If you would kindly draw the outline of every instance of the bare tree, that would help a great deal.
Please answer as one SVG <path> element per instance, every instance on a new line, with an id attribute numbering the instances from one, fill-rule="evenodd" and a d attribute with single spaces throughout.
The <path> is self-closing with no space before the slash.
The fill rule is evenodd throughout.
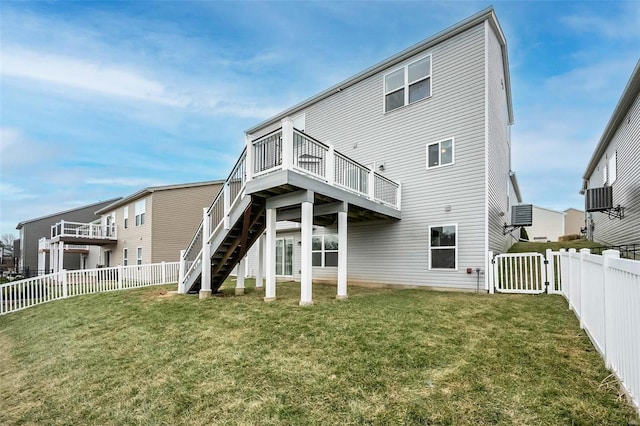
<path id="1" fill-rule="evenodd" d="M 0 236 L 0 246 L 9 248 L 13 247 L 13 243 L 15 239 L 14 235 L 9 233 L 5 233 Z"/>

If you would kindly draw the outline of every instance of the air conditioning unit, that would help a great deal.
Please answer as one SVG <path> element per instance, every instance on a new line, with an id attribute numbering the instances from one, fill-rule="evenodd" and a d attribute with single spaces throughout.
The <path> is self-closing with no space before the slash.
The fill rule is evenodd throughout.
<path id="1" fill-rule="evenodd" d="M 587 189 L 586 193 L 585 202 L 585 212 L 595 212 L 606 211 L 613 208 L 612 186 L 607 186 L 605 187 L 593 188 Z"/>
<path id="2" fill-rule="evenodd" d="M 530 204 L 523 204 L 521 205 L 516 205 L 512 207 L 511 225 L 515 227 L 528 226 L 532 226 L 533 206 Z"/>

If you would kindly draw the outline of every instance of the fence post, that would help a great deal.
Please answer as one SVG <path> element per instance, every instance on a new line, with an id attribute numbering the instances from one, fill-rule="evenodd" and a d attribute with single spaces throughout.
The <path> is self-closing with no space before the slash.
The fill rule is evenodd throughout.
<path id="1" fill-rule="evenodd" d="M 62 284 L 63 288 L 62 287 L 63 293 L 63 298 L 67 298 L 68 296 L 68 288 L 67 275 L 67 271 L 63 269 L 64 270 L 60 271 L 61 276 L 62 280 Z"/>
<path id="2" fill-rule="evenodd" d="M 486 290 L 488 290 L 489 294 L 494 294 L 494 273 L 493 266 L 494 260 L 493 251 L 488 251 L 487 268 L 486 266 L 487 274 L 487 279 L 485 285 Z"/>
<path id="3" fill-rule="evenodd" d="M 122 265 L 118 265 L 117 270 L 117 274 L 118 288 L 120 291 L 123 287 L 123 269 Z"/>
<path id="4" fill-rule="evenodd" d="M 186 291 L 183 289 L 186 270 L 186 260 L 185 258 L 186 250 L 181 250 L 180 253 L 179 270 L 178 289 L 178 293 L 183 293 Z"/>
<path id="5" fill-rule="evenodd" d="M 162 269 L 161 272 L 162 284 L 164 284 L 167 282 L 166 279 L 166 265 L 165 261 L 162 261 L 161 264 Z"/>
<path id="6" fill-rule="evenodd" d="M 585 255 L 590 254 L 590 249 L 586 248 L 582 248 L 584 249 L 580 249 L 580 256 L 579 260 L 580 270 L 579 284 L 580 286 L 579 291 L 580 299 L 579 297 L 580 303 L 580 326 L 583 330 L 585 326 L 583 319 L 584 315 L 582 315 L 582 306 L 583 294 L 586 290 L 585 291 L 586 284 L 587 278 L 586 280 L 585 265 Z"/>
<path id="7" fill-rule="evenodd" d="M 568 297 L 570 310 L 576 312 L 576 309 L 574 305 L 575 281 L 576 277 L 574 277 L 574 256 L 577 251 L 573 248 L 568 250 L 568 276 L 569 286 L 568 284 L 569 292 Z"/>
<path id="8" fill-rule="evenodd" d="M 603 260 L 603 292 L 602 296 L 604 308 L 604 313 L 603 317 L 605 334 L 603 351 L 606 368 L 611 369 L 612 365 L 611 356 L 608 350 L 615 345 L 610 344 L 615 332 L 615 326 L 608 316 L 614 315 L 616 310 L 614 306 L 612 306 L 611 294 L 607 294 L 610 290 L 607 288 L 615 283 L 614 278 L 611 273 L 610 262 L 611 259 L 619 259 L 620 255 L 620 252 L 616 250 L 606 250 L 602 252 Z"/>
<path id="9" fill-rule="evenodd" d="M 546 289 L 548 294 L 552 294 L 556 293 L 555 288 L 555 271 L 554 258 L 551 249 L 547 249 L 545 253 L 545 263 L 546 279 L 545 283 Z"/>

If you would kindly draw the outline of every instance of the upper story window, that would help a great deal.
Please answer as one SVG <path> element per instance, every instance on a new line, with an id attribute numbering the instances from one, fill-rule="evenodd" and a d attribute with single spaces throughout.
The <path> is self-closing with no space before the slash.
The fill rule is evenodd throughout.
<path id="1" fill-rule="evenodd" d="M 612 185 L 616 181 L 617 177 L 617 152 L 614 152 L 612 156 L 609 158 L 605 164 L 603 175 L 604 184 Z"/>
<path id="2" fill-rule="evenodd" d="M 431 95 L 431 54 L 411 63 L 399 69 L 385 75 L 384 78 L 385 113 L 408 104 L 427 98 Z"/>
<path id="3" fill-rule="evenodd" d="M 140 226 L 144 224 L 145 223 L 146 203 L 146 199 L 142 199 L 142 200 L 136 202 L 135 205 L 135 226 Z"/>
<path id="4" fill-rule="evenodd" d="M 124 215 L 123 213 L 124 219 L 124 227 L 125 229 L 128 228 L 129 211 L 129 207 L 127 206 L 125 206 L 123 210 L 124 210 Z"/>
<path id="5" fill-rule="evenodd" d="M 449 139 L 444 140 L 431 144 L 427 145 L 427 169 L 454 163 L 454 138 Z"/>

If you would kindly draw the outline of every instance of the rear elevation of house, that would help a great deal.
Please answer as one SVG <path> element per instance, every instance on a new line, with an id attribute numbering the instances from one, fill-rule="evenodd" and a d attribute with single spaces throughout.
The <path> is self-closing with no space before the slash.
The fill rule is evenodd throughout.
<path id="1" fill-rule="evenodd" d="M 608 245 L 640 244 L 640 60 L 634 70 L 591 158 L 583 177 L 583 187 L 581 193 L 585 193 L 585 205 L 587 213 L 587 234 L 590 239 Z"/>
<path id="2" fill-rule="evenodd" d="M 514 240 L 504 229 L 510 222 L 512 206 L 520 200 L 514 173 L 510 169 L 511 148 L 510 127 L 513 121 L 506 41 L 491 7 L 415 45 L 246 131 L 246 147 L 225 184 L 225 198 L 215 201 L 200 236 L 196 236 L 185 252 L 186 271 L 180 290 L 199 289 L 214 290 L 251 247 L 247 271 L 266 278 L 266 300 L 275 297 L 273 282 L 277 275 L 289 276 L 302 281 L 301 305 L 310 303 L 310 280 L 337 281 L 339 295 L 344 296 L 345 282 L 409 285 L 468 289 L 483 288 L 489 251 L 504 252 Z M 281 221 L 298 222 L 294 224 L 275 225 Z"/>

